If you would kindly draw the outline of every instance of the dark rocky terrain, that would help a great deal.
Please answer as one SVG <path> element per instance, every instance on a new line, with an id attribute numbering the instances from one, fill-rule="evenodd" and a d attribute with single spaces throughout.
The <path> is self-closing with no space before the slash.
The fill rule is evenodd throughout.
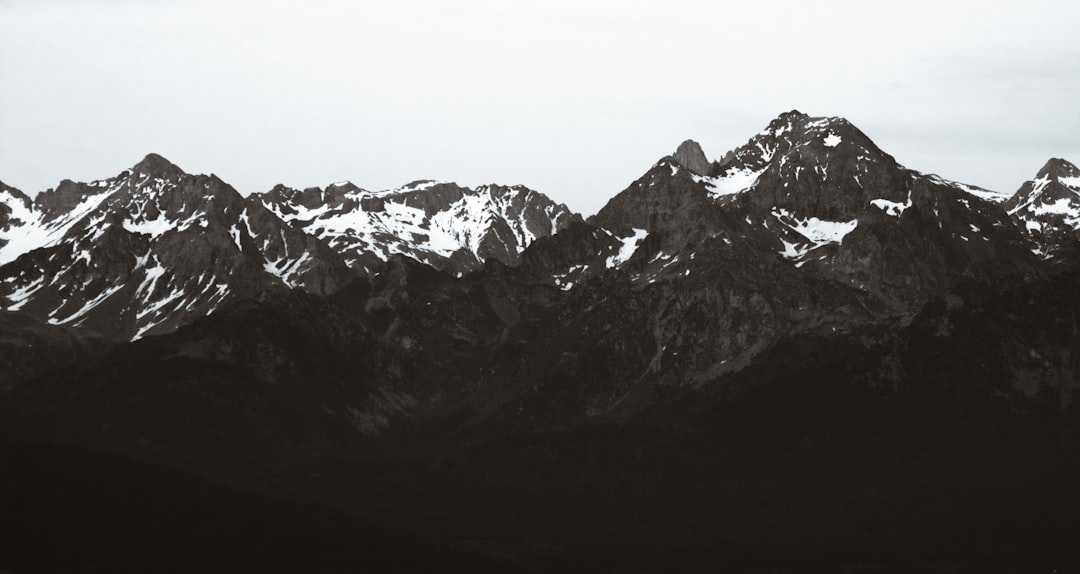
<path id="1" fill-rule="evenodd" d="M 174 569 L 224 570 L 303 567 L 352 570 L 696 572 L 1065 572 L 1080 565 L 1074 534 L 1080 530 L 1080 416 L 1072 396 L 1080 387 L 1080 257 L 1066 210 L 1077 168 L 1055 159 L 1012 198 L 904 168 L 846 120 L 789 112 L 715 163 L 688 140 L 585 221 L 528 189 L 419 183 L 377 194 L 345 184 L 299 191 L 281 187 L 246 200 L 211 176 L 189 176 L 156 157 L 97 187 L 116 189 L 58 242 L 0 267 L 10 308 L 0 324 L 0 461 L 19 471 L 2 478 L 5 513 L 35 527 L 13 528 L 0 552 L 0 568 L 18 571 L 146 569 L 159 556 L 181 556 Z M 92 280 L 53 287 L 53 277 L 107 277 L 129 305 L 146 279 L 128 259 L 157 256 L 166 277 L 192 277 L 204 266 L 229 285 L 226 296 L 126 343 L 133 330 L 94 332 L 109 308 L 82 321 L 49 324 L 52 299 L 27 296 L 36 276 L 58 296 L 96 298 Z M 185 244 L 246 221 L 229 254 L 211 250 L 178 273 L 168 270 L 165 245 L 179 227 L 151 234 L 129 231 L 116 213 L 148 213 L 147 196 L 170 221 L 192 221 Z M 48 224 L 95 195 L 79 184 L 65 184 L 32 202 Z M 48 557 L 48 544 L 105 518 L 102 534 L 76 546 L 110 567 Z M 456 249 L 436 251 L 422 230 L 468 230 Z M 151 171 L 168 193 L 123 192 Z"/>

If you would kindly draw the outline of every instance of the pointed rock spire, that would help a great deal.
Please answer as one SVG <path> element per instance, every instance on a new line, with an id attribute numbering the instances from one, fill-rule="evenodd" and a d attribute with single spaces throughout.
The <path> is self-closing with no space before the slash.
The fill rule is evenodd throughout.
<path id="1" fill-rule="evenodd" d="M 135 173 L 142 173 L 150 175 L 159 175 L 164 176 L 185 174 L 183 170 L 162 156 L 155 153 L 149 153 L 139 162 L 133 166 L 132 171 Z"/>
<path id="2" fill-rule="evenodd" d="M 1041 179 L 1045 178 L 1056 179 L 1063 177 L 1080 177 L 1080 168 L 1065 159 L 1057 158 L 1051 158 L 1039 171 L 1037 175 L 1037 179 Z"/>
<path id="3" fill-rule="evenodd" d="M 707 175 L 710 169 L 710 165 L 705 155 L 700 146 L 696 141 L 688 139 L 680 144 L 672 158 L 683 167 L 699 175 Z"/>

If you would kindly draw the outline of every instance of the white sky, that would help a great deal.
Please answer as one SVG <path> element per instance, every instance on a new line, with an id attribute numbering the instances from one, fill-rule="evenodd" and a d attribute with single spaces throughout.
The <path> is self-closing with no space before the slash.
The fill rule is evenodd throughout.
<path id="1" fill-rule="evenodd" d="M 73 0 L 0 0 L 0 179 L 33 195 L 65 178 L 85 181 L 113 176 L 153 150 L 193 173 L 216 173 L 243 193 L 267 190 L 277 183 L 303 188 L 347 179 L 367 189 L 383 189 L 426 178 L 478 183 L 526 184 L 588 215 L 687 138 L 697 139 L 712 159 L 741 144 L 784 110 L 847 117 L 906 166 L 997 190 L 1013 191 L 1053 156 L 1080 162 L 1080 3 L 1069 0 L 860 2 L 844 0 L 805 2 L 414 0 L 383 1 Z"/>

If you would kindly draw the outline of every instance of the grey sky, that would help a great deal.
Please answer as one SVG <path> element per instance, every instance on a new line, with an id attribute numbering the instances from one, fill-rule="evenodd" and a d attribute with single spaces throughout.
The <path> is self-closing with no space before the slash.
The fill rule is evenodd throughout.
<path id="1" fill-rule="evenodd" d="M 687 137 L 700 141 L 711 159 L 742 143 L 784 110 L 847 117 L 906 166 L 997 190 L 1013 191 L 1052 155 L 1080 163 L 1080 3 L 1064 0 L 875 3 L 838 0 L 807 2 L 604 1 L 408 0 L 395 2 L 174 0 L 0 0 L 0 180 L 32 194 L 65 179 L 90 180 L 112 176 L 154 150 L 191 172 L 214 172 L 246 194 L 281 183 L 300 188 L 346 179 L 368 189 L 385 189 L 425 177 L 475 185 L 492 182 L 529 185 L 589 215 Z"/>

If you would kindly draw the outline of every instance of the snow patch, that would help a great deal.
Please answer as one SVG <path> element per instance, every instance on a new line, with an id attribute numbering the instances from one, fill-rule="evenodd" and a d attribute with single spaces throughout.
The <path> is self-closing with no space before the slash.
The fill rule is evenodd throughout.
<path id="1" fill-rule="evenodd" d="M 606 263 L 607 268 L 612 268 L 620 266 L 628 260 L 636 250 L 640 241 L 644 239 L 648 234 L 647 230 L 634 228 L 632 235 L 625 238 L 619 238 L 622 243 L 620 247 L 619 252 L 609 257 Z"/>
<path id="2" fill-rule="evenodd" d="M 411 183 L 394 190 L 390 190 L 383 193 L 394 193 L 403 192 L 422 191 L 444 183 L 444 182 L 436 180 L 424 180 Z"/>
<path id="3" fill-rule="evenodd" d="M 809 246 L 805 245 L 800 246 L 800 245 L 781 239 L 781 240 L 784 245 L 784 250 L 779 253 L 788 259 L 797 259 L 809 251 Z"/>
<path id="4" fill-rule="evenodd" d="M 797 258 L 820 246 L 833 243 L 839 244 L 847 234 L 851 233 L 858 225 L 857 218 L 849 221 L 831 221 L 813 217 L 802 219 L 798 218 L 792 213 L 783 209 L 775 209 L 773 214 L 779 221 L 808 239 L 811 245 L 790 243 L 782 238 L 786 249 L 781 253 L 788 258 Z"/>
<path id="5" fill-rule="evenodd" d="M 163 213 L 159 213 L 158 218 L 151 220 L 136 222 L 130 219 L 126 219 L 123 223 L 123 228 L 130 232 L 148 235 L 154 237 L 158 237 L 173 228 L 173 223 L 165 217 Z"/>
<path id="6" fill-rule="evenodd" d="M 1011 196 L 1011 194 L 979 188 L 956 182 L 952 182 L 952 186 L 964 192 L 989 202 L 996 203 L 1002 203 L 1008 200 Z"/>
<path id="7" fill-rule="evenodd" d="M 0 265 L 13 261 L 21 255 L 42 247 L 55 245 L 80 221 L 93 211 L 114 191 L 114 187 L 109 187 L 100 193 L 86 197 L 69 212 L 47 221 L 42 213 L 5 192 L 0 192 L 0 203 L 11 208 L 10 218 L 18 219 L 22 224 L 12 226 L 8 231 L 0 230 L 0 239 L 7 241 L 0 249 Z"/>
<path id="8" fill-rule="evenodd" d="M 812 241 L 817 244 L 832 243 L 840 243 L 844 237 L 857 227 L 857 220 L 843 221 L 831 221 L 812 217 L 804 221 L 797 221 L 793 228 Z"/>
<path id="9" fill-rule="evenodd" d="M 35 293 L 43 287 L 44 281 L 44 275 L 15 291 L 7 297 L 11 303 L 8 307 L 8 311 L 18 311 L 26 304 Z"/>
<path id="10" fill-rule="evenodd" d="M 137 319 L 141 320 L 145 317 L 156 317 L 162 309 L 185 296 L 185 291 L 181 288 L 175 288 L 173 291 L 163 298 L 144 308 L 137 313 Z"/>
<path id="11" fill-rule="evenodd" d="M 753 170 L 742 168 L 732 170 L 722 175 L 715 177 L 693 176 L 694 180 L 700 183 L 704 183 L 710 195 L 716 197 L 738 194 L 751 188 L 756 184 L 758 179 L 765 169 Z"/>
<path id="12" fill-rule="evenodd" d="M 834 133 L 830 131 L 828 135 L 825 137 L 823 142 L 826 147 L 835 147 L 842 142 L 842 138 Z"/>
<path id="13" fill-rule="evenodd" d="M 875 199 L 870 201 L 871 204 L 877 207 L 891 216 L 895 217 L 899 217 L 912 205 L 910 195 L 905 203 L 896 202 L 884 199 Z"/>
<path id="14" fill-rule="evenodd" d="M 108 288 L 103 291 L 97 296 L 83 305 L 79 310 L 63 319 L 54 318 L 55 312 L 50 315 L 49 323 L 54 325 L 70 323 L 82 318 L 100 304 L 124 287 L 125 285 L 122 283 Z"/>
<path id="15" fill-rule="evenodd" d="M 1064 215 L 1075 217 L 1080 214 L 1080 210 L 1075 206 L 1069 198 L 1061 198 L 1052 203 L 1048 204 L 1035 205 L 1030 212 L 1035 215 L 1047 215 L 1049 214 Z"/>

